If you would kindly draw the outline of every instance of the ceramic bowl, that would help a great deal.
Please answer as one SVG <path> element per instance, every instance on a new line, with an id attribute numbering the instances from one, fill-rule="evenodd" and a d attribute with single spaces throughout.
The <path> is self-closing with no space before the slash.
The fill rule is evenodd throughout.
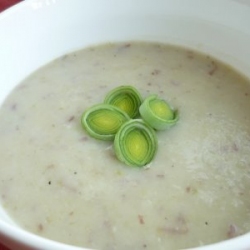
<path id="1" fill-rule="evenodd" d="M 180 45 L 207 53 L 231 65 L 246 76 L 250 78 L 250 0 L 191 0 L 187 1 L 179 0 L 128 0 L 124 1 L 106 0 L 26 0 L 0 14 L 0 102 L 2 102 L 9 92 L 23 79 L 41 66 L 62 55 L 87 46 L 101 43 L 132 40 L 155 41 Z M 0 206 L 0 240 L 12 249 L 20 250 L 24 249 L 63 250 L 76 250 L 80 248 L 58 243 L 32 234 L 23 230 L 15 225 L 4 210 Z M 240 237 L 214 244 L 197 248 L 207 250 L 231 250 L 250 249 L 250 232 Z"/>

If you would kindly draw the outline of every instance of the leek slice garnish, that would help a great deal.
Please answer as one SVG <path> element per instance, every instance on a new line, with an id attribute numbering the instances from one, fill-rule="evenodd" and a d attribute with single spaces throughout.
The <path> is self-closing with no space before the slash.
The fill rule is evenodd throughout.
<path id="1" fill-rule="evenodd" d="M 157 95 L 150 95 L 150 96 L 146 98 L 142 104 L 139 109 L 141 117 L 152 127 L 157 130 L 164 130 L 168 128 L 176 123 L 178 119 L 178 112 L 172 109 L 168 103 L 164 100 L 158 98 Z"/>
<path id="2" fill-rule="evenodd" d="M 122 125 L 115 136 L 114 145 L 115 152 L 118 159 L 126 164 L 130 166 L 136 166 L 141 167 L 151 162 L 155 155 L 157 148 L 157 140 L 155 132 L 150 126 L 140 119 L 135 119 L 127 122 Z"/>
<path id="3" fill-rule="evenodd" d="M 124 111 L 132 118 L 134 118 L 138 116 L 139 112 L 139 108 L 142 102 L 142 98 L 138 90 L 131 86 L 119 86 L 108 93 L 105 98 L 104 103 L 110 104 L 118 107 Z"/>
<path id="4" fill-rule="evenodd" d="M 107 94 L 103 104 L 98 104 L 91 107 L 84 112 L 82 116 L 81 121 L 83 127 L 89 135 L 97 139 L 104 140 L 114 140 L 114 148 L 117 158 L 121 161 L 130 166 L 134 166 L 141 167 L 146 165 L 152 161 L 158 148 L 155 130 L 163 130 L 175 125 L 179 118 L 178 111 L 171 108 L 171 107 L 166 101 L 159 98 L 155 95 L 151 95 L 142 102 L 141 94 L 132 86 L 121 86 L 112 90 Z M 140 119 L 131 119 L 136 118 L 140 115 Z"/>
<path id="5" fill-rule="evenodd" d="M 113 140 L 115 135 L 123 123 L 129 120 L 130 118 L 127 114 L 120 109 L 112 105 L 104 104 L 98 104 L 88 109 L 83 113 L 81 121 L 83 126 L 89 135 L 97 139 L 106 140 Z"/>

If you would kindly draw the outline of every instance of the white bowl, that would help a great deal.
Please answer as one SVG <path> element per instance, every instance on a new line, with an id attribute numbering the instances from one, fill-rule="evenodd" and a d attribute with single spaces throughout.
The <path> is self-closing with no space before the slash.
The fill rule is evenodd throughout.
<path id="1" fill-rule="evenodd" d="M 0 14 L 0 83 L 1 87 L 0 96 L 1 103 L 6 96 L 19 82 L 33 71 L 55 58 L 67 53 L 89 45 L 112 41 L 137 40 L 157 41 L 181 45 L 208 53 L 231 65 L 250 78 L 250 0 L 191 0 L 187 1 L 179 0 L 129 0 L 123 1 L 107 0 L 27 0 Z M 73 250 L 83 249 L 51 241 L 24 231 L 16 226 L 0 206 L 0 240 L 13 249 L 41 249 L 46 250 L 61 249 Z M 199 249 L 213 250 L 218 249 L 223 250 L 250 249 L 250 232 L 237 238 L 198 248 Z"/>

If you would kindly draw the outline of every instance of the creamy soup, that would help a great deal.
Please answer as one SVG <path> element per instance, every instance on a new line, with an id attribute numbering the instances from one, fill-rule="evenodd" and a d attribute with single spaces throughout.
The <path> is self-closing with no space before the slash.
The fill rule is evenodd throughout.
<path id="1" fill-rule="evenodd" d="M 17 224 L 27 230 L 47 238 L 74 245 L 103 250 L 152 249 L 152 250 L 185 248 L 199 246 L 224 240 L 241 235 L 250 230 L 250 85 L 249 81 L 229 67 L 208 56 L 185 49 L 167 45 L 135 42 L 131 43 L 107 44 L 89 48 L 66 55 L 43 67 L 23 81 L 9 96 L 0 109 L 0 192 L 2 205 Z M 144 98 L 151 94 L 156 94 L 167 101 L 179 111 L 180 118 L 177 124 L 169 130 L 157 132 L 159 148 L 152 162 L 143 168 L 129 167 L 117 160 L 114 153 L 112 143 L 94 139 L 88 136 L 81 126 L 81 116 L 85 109 L 97 103 L 102 103 L 106 93 L 119 85 L 131 85 L 137 88 Z"/>

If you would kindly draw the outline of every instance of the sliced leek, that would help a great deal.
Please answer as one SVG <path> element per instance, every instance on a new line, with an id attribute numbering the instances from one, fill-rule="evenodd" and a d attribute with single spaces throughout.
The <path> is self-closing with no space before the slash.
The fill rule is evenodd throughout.
<path id="1" fill-rule="evenodd" d="M 104 140 L 113 140 L 115 136 L 115 135 L 120 128 L 122 124 L 129 120 L 130 118 L 125 112 L 118 108 L 112 105 L 106 104 L 97 104 L 86 110 L 83 114 L 81 120 L 82 125 L 85 129 L 88 134 L 93 137 L 97 139 Z"/>
<path id="2" fill-rule="evenodd" d="M 174 125 L 178 121 L 179 117 L 178 111 L 174 110 L 166 101 L 159 98 L 155 95 L 149 95 L 142 103 L 142 98 L 139 92 L 132 86 L 120 86 L 110 91 L 106 96 L 104 100 L 104 104 L 98 104 L 93 106 L 85 111 L 82 116 L 81 121 L 83 127 L 89 135 L 97 139 L 104 140 L 114 140 L 114 150 L 117 157 L 120 161 L 130 166 L 142 167 L 150 163 L 155 156 L 158 146 L 157 138 L 155 130 L 163 130 Z"/>
<path id="3" fill-rule="evenodd" d="M 172 126 L 177 122 L 178 118 L 178 112 L 173 110 L 167 102 L 163 100 L 158 98 L 157 95 L 150 95 L 150 96 L 146 98 L 140 107 L 139 110 L 141 117 L 153 128 L 157 130 L 164 130 Z"/>
<path id="4" fill-rule="evenodd" d="M 134 87 L 130 86 L 120 86 L 110 91 L 106 96 L 104 103 L 110 104 L 118 107 L 124 111 L 132 118 L 134 118 L 138 116 L 139 112 L 139 108 L 142 102 L 142 98 L 139 92 Z"/>
<path id="5" fill-rule="evenodd" d="M 140 167 L 144 166 L 150 162 L 154 158 L 157 148 L 157 138 L 154 130 L 147 124 L 143 120 L 139 119 L 134 119 L 128 121 L 122 125 L 115 136 L 114 145 L 115 152 L 118 159 L 126 164 L 130 166 L 136 166 Z"/>

